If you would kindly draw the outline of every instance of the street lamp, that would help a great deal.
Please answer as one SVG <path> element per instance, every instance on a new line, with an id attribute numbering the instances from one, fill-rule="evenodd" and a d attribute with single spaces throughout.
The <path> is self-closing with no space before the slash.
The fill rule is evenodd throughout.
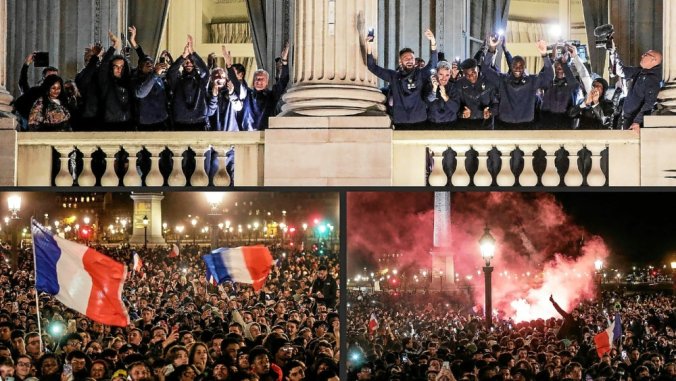
<path id="1" fill-rule="evenodd" d="M 493 269 L 490 262 L 494 256 L 495 250 L 495 239 L 490 233 L 488 226 L 486 225 L 483 236 L 480 238 L 479 243 L 482 257 L 485 261 L 485 265 L 483 268 L 485 279 L 485 317 L 487 329 L 492 328 L 492 287 L 491 276 Z"/>
<path id="2" fill-rule="evenodd" d="M 127 242 L 127 231 L 126 227 L 127 223 L 127 218 L 120 220 L 121 226 L 122 224 L 123 235 L 123 239 L 126 244 Z"/>
<path id="3" fill-rule="evenodd" d="M 147 215 L 144 215 L 143 219 L 144 231 L 144 249 L 147 249 L 147 230 L 149 221 Z"/>
<path id="4" fill-rule="evenodd" d="M 602 295 L 601 289 L 602 283 L 602 277 L 601 273 L 603 266 L 603 260 L 599 259 L 597 259 L 594 263 L 595 271 L 596 269 L 597 289 L 598 287 L 597 297 L 600 299 Z"/>
<path id="5" fill-rule="evenodd" d="M 8 209 L 11 215 L 10 218 L 5 217 L 5 222 L 8 224 L 11 218 L 12 222 L 12 229 L 10 229 L 11 234 L 12 238 L 12 253 L 11 264 L 13 268 L 17 265 L 18 257 L 18 247 L 16 238 L 18 230 L 18 222 L 20 219 L 19 214 L 21 207 L 21 196 L 14 195 L 7 198 L 8 205 Z"/>
<path id="6" fill-rule="evenodd" d="M 178 225 L 175 227 L 175 231 L 178 233 L 177 242 L 177 246 L 181 247 L 180 246 L 180 242 L 182 234 L 184 230 L 184 226 L 182 225 Z"/>
<path id="7" fill-rule="evenodd" d="M 221 214 L 220 206 L 222 202 L 224 194 L 223 192 L 206 192 L 205 195 L 209 204 L 210 204 L 211 210 L 209 214 L 210 232 L 210 236 L 211 246 L 212 250 L 218 247 L 219 244 L 218 239 L 219 231 L 215 227 L 217 222 L 220 218 Z"/>
<path id="8" fill-rule="evenodd" d="M 196 243 L 196 228 L 197 220 L 194 218 L 192 218 L 191 221 L 193 236 L 193 247 Z"/>
<path id="9" fill-rule="evenodd" d="M 676 295 L 676 261 L 671 261 L 670 265 L 672 270 L 672 295 Z"/>

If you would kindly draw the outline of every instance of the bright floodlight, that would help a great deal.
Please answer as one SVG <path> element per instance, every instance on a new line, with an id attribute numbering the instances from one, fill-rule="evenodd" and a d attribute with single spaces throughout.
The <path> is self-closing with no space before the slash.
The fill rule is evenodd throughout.
<path id="1" fill-rule="evenodd" d="M 182 233 L 184 230 L 184 226 L 182 225 L 178 225 L 179 226 L 176 226 L 175 230 L 177 231 L 175 232 Z"/>
<path id="2" fill-rule="evenodd" d="M 89 224 L 91 221 L 90 217 L 86 216 L 83 219 L 83 220 L 86 225 L 90 225 Z"/>
<path id="3" fill-rule="evenodd" d="M 11 214 L 13 219 L 16 219 L 21 208 L 21 197 L 17 195 L 13 195 L 13 196 L 8 197 L 7 201 L 8 203 L 8 208 Z"/>
<path id="4" fill-rule="evenodd" d="M 672 270 L 676 270 L 676 261 L 673 261 L 670 263 Z"/>
<path id="5" fill-rule="evenodd" d="M 558 40 L 561 37 L 562 33 L 562 29 L 560 25 L 559 24 L 555 24 L 550 26 L 550 33 L 552 36 L 553 37 Z"/>
<path id="6" fill-rule="evenodd" d="M 481 237 L 479 241 L 481 253 L 482 256 L 486 262 L 487 265 L 490 265 L 490 260 L 494 257 L 495 247 L 495 241 L 494 237 L 490 233 L 489 229 L 486 225 L 483 236 Z"/>
<path id="7" fill-rule="evenodd" d="M 194 227 L 196 226 L 197 222 L 197 221 L 194 217 L 191 221 L 191 225 Z"/>
<path id="8" fill-rule="evenodd" d="M 224 192 L 205 192 L 205 195 L 209 204 L 213 207 L 219 206 L 222 201 L 224 194 Z"/>
<path id="9" fill-rule="evenodd" d="M 603 265 L 603 261 L 599 259 L 594 262 L 594 263 L 596 271 L 600 271 L 602 269 Z"/>

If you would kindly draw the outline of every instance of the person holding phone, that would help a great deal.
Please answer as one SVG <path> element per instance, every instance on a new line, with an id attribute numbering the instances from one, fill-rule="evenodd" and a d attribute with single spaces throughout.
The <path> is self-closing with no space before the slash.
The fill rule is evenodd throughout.
<path id="1" fill-rule="evenodd" d="M 424 123 L 427 119 L 427 107 L 423 99 L 423 87 L 429 82 L 432 75 L 431 69 L 436 67 L 438 62 L 438 53 L 436 47 L 436 40 L 432 30 L 425 30 L 425 37 L 430 41 L 430 60 L 424 68 L 417 67 L 415 53 L 411 48 L 404 48 L 399 51 L 399 68 L 395 70 L 385 69 L 377 64 L 373 55 L 373 49 L 374 35 L 370 33 L 366 36 L 367 68 L 377 77 L 389 83 L 392 100 L 392 117 L 395 127 L 401 129 L 420 129 L 424 127 Z"/>
<path id="2" fill-rule="evenodd" d="M 446 129 L 451 128 L 453 123 L 457 121 L 458 112 L 460 107 L 458 92 L 454 80 L 458 73 L 457 66 L 454 68 L 451 64 L 446 61 L 440 61 L 437 66 L 436 71 L 430 78 L 430 83 L 426 86 L 425 97 L 428 106 L 427 108 L 428 120 L 434 129 Z"/>

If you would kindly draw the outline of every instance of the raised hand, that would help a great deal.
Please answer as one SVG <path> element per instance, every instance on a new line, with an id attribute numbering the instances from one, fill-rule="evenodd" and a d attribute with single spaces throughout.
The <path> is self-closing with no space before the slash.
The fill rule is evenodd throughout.
<path id="1" fill-rule="evenodd" d="M 424 33 L 426 38 L 431 42 L 429 43 L 433 46 L 436 46 L 436 41 L 435 37 L 433 33 L 430 29 L 427 29 Z"/>
<path id="2" fill-rule="evenodd" d="M 136 27 L 132 25 L 128 29 L 130 35 L 129 37 L 129 41 L 132 47 L 132 48 L 136 49 L 137 45 L 136 38 L 137 32 Z"/>
<path id="3" fill-rule="evenodd" d="M 30 54 L 26 56 L 25 63 L 27 65 L 31 65 L 33 62 L 34 57 L 34 53 L 30 53 Z"/>
<path id="4" fill-rule="evenodd" d="M 487 38 L 487 42 L 490 49 L 493 51 L 497 48 L 498 45 L 500 45 L 500 37 L 495 38 L 495 36 L 491 34 L 489 34 Z"/>
<path id="5" fill-rule="evenodd" d="M 538 40 L 540 41 L 537 41 L 536 46 L 540 54 L 541 55 L 543 56 L 547 54 L 547 45 L 546 41 L 542 40 Z"/>
<path id="6" fill-rule="evenodd" d="M 194 51 L 194 40 L 192 36 L 193 35 L 188 34 L 187 37 L 187 46 L 189 47 L 191 55 Z"/>
<path id="7" fill-rule="evenodd" d="M 283 61 L 287 61 L 290 48 L 290 45 L 288 41 L 286 41 L 283 48 L 280 56 L 282 60 Z"/>
<path id="8" fill-rule="evenodd" d="M 108 33 L 109 39 L 110 39 L 112 44 L 115 48 L 117 50 L 119 50 L 121 47 L 121 42 L 119 38 L 113 33 L 110 30 Z"/>
<path id="9" fill-rule="evenodd" d="M 226 45 L 222 45 L 222 53 L 225 60 L 225 64 L 226 68 L 230 68 L 232 65 L 232 59 L 231 52 L 228 50 L 227 49 Z"/>

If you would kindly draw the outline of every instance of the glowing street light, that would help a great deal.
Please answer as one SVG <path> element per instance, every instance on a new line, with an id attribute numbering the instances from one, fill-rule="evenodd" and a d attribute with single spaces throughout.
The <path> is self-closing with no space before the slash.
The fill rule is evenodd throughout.
<path id="1" fill-rule="evenodd" d="M 144 233 L 144 249 L 147 249 L 147 230 L 149 222 L 147 215 L 144 215 L 143 219 Z"/>
<path id="2" fill-rule="evenodd" d="M 18 258 L 18 244 L 17 240 L 18 220 L 20 220 L 19 214 L 21 207 L 21 196 L 13 195 L 8 197 L 7 201 L 8 209 L 10 213 L 10 217 L 6 217 L 5 221 L 8 225 L 11 217 L 13 228 L 14 229 L 10 230 L 12 233 L 12 254 L 11 263 L 12 267 L 16 266 Z"/>
<path id="3" fill-rule="evenodd" d="M 91 221 L 90 217 L 89 216 L 85 216 L 83 219 L 85 225 L 89 225 Z"/>

